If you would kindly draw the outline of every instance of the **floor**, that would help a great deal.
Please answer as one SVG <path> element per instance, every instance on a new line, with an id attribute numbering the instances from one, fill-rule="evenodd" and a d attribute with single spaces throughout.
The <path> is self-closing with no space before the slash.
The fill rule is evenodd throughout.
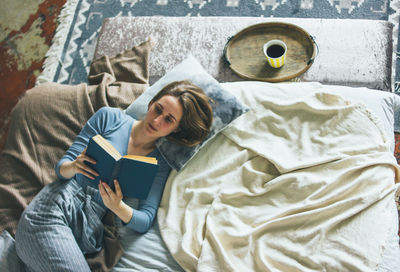
<path id="1" fill-rule="evenodd" d="M 44 61 L 45 55 L 49 48 L 57 26 L 57 18 L 63 6 L 67 0 L 2 0 L 2 7 L 0 10 L 0 80 L 1 84 L 0 93 L 0 151 L 3 150 L 7 134 L 10 118 L 10 112 L 17 102 L 19 97 L 28 89 L 33 87 L 37 77 L 40 73 Z"/>

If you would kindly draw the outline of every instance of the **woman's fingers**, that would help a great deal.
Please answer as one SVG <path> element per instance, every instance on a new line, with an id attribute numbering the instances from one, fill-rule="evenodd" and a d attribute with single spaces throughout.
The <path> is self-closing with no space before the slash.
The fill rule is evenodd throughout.
<path id="1" fill-rule="evenodd" d="M 92 179 L 94 179 L 99 174 L 97 172 L 85 163 L 85 161 L 87 161 L 93 164 L 96 164 L 96 161 L 93 159 L 85 155 L 84 156 L 84 152 L 78 156 L 75 162 L 75 167 L 76 171 Z"/>
<path id="2" fill-rule="evenodd" d="M 98 176 L 97 172 L 92 169 L 88 167 L 82 167 L 81 165 L 77 165 L 77 172 L 86 176 L 91 179 L 95 179 L 96 176 Z"/>
<path id="3" fill-rule="evenodd" d="M 103 183 L 104 182 L 100 181 L 98 186 L 99 186 L 100 195 L 101 195 L 103 199 L 104 201 L 104 199 L 107 195 L 107 193 L 103 185 Z"/>
<path id="4" fill-rule="evenodd" d="M 86 155 L 82 154 L 81 155 L 82 160 L 87 161 L 93 164 L 96 164 L 96 161 L 90 157 Z"/>
<path id="5" fill-rule="evenodd" d="M 101 182 L 103 188 L 105 193 L 114 201 L 118 201 L 122 199 L 122 193 L 121 189 L 117 180 L 114 180 L 115 191 L 106 183 L 105 182 Z"/>
<path id="6" fill-rule="evenodd" d="M 98 176 L 98 174 L 95 170 L 83 163 L 79 163 L 78 161 L 78 167 L 80 170 L 84 170 L 83 171 L 88 173 L 94 176 Z"/>
<path id="7" fill-rule="evenodd" d="M 106 207 L 115 212 L 121 207 L 122 195 L 119 185 L 117 181 L 118 180 L 114 180 L 115 188 L 116 193 L 108 184 L 100 180 L 99 184 L 99 188 L 100 194 Z"/>
<path id="8" fill-rule="evenodd" d="M 93 180 L 97 177 L 96 176 L 91 174 L 92 173 L 90 173 L 78 168 L 77 173 L 79 173 Z"/>
<path id="9" fill-rule="evenodd" d="M 119 199 L 122 199 L 123 197 L 123 196 L 119 183 L 117 179 L 114 180 L 115 192 L 116 194 Z"/>
<path id="10" fill-rule="evenodd" d="M 114 192 L 109 185 L 105 182 L 101 181 L 102 187 L 103 187 L 106 194 L 111 198 L 114 198 L 112 197 L 116 194 Z"/>

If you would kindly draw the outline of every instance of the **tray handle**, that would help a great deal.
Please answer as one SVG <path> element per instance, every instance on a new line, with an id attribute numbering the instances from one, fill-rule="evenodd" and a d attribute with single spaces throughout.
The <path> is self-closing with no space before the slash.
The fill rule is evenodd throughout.
<path id="1" fill-rule="evenodd" d="M 308 62 L 307 61 L 307 65 L 309 65 L 313 63 L 315 59 L 319 54 L 319 47 L 314 36 L 310 35 L 310 38 L 314 44 L 316 48 L 316 52 L 317 51 L 315 56 L 310 58 Z"/>
<path id="2" fill-rule="evenodd" d="M 227 53 L 227 48 L 229 43 L 233 38 L 235 36 L 231 36 L 227 38 L 227 41 L 224 47 L 223 52 L 223 58 L 225 62 L 229 67 L 231 64 L 226 55 Z"/>

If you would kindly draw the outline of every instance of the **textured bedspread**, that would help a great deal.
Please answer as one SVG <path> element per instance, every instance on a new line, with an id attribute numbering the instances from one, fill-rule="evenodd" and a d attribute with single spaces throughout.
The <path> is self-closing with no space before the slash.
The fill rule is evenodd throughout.
<path id="1" fill-rule="evenodd" d="M 363 106 L 353 104 L 333 95 L 309 87 L 308 95 L 303 95 L 307 84 L 287 84 L 273 85 L 266 83 L 244 82 L 223 84 L 251 109 L 211 142 L 179 173 L 173 172 L 167 184 L 158 217 L 161 233 L 171 253 L 186 271 L 374 271 L 380 261 L 384 242 L 387 237 L 392 218 L 389 208 L 394 196 L 394 183 L 399 180 L 399 171 L 395 159 L 389 149 L 389 143 L 371 114 Z"/>

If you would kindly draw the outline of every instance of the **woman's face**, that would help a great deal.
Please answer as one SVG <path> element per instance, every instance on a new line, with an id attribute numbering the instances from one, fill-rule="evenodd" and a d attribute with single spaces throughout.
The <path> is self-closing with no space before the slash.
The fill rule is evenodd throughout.
<path id="1" fill-rule="evenodd" d="M 158 100 L 151 104 L 150 104 L 148 112 L 144 120 L 145 132 L 148 136 L 156 138 L 166 136 L 178 129 L 180 121 L 182 117 L 183 111 L 182 105 L 176 97 L 168 95 L 164 95 Z"/>

